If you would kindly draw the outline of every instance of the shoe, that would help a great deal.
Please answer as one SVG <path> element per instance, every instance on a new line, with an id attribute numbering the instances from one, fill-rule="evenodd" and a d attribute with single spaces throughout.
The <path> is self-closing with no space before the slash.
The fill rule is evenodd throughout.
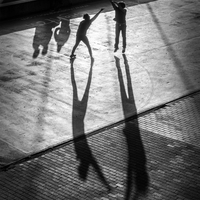
<path id="1" fill-rule="evenodd" d="M 35 58 L 37 58 L 40 52 L 39 48 L 38 50 L 37 48 L 34 52 L 32 57 Z"/>
<path id="2" fill-rule="evenodd" d="M 123 48 L 122 53 L 125 53 L 125 48 Z"/>
<path id="3" fill-rule="evenodd" d="M 46 55 L 48 51 L 48 47 L 46 47 L 48 46 L 44 47 L 42 51 L 42 55 Z"/>
<path id="4" fill-rule="evenodd" d="M 118 48 L 116 48 L 115 47 L 114 52 L 117 52 Z"/>
<path id="5" fill-rule="evenodd" d="M 75 54 L 71 54 L 70 57 L 71 59 L 76 57 L 76 55 Z"/>

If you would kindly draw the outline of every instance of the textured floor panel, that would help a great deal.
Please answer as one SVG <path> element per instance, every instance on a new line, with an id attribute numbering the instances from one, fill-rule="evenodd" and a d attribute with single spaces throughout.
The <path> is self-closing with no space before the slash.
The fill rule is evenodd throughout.
<path id="1" fill-rule="evenodd" d="M 150 115 L 147 115 L 139 119 L 140 123 L 140 128 L 144 128 L 145 130 L 152 131 L 155 133 L 171 138 L 188 143 L 196 146 L 199 147 L 200 143 L 200 96 L 199 94 L 197 95 L 191 96 L 169 104 L 164 108 L 151 113 Z"/>
<path id="2" fill-rule="evenodd" d="M 17 165 L 13 168 L 0 173 L 0 200 L 44 200 L 48 199 L 55 200 L 70 199 L 68 200 L 91 199 L 97 200 L 134 199 L 144 199 L 153 200 L 157 199 L 168 200 L 195 200 L 200 199 L 200 171 L 199 167 L 200 161 L 200 149 L 198 145 L 199 121 L 199 114 L 200 94 L 195 94 L 194 96 L 188 97 L 173 103 L 169 104 L 165 107 L 124 123 L 88 137 L 82 136 L 81 140 L 71 143 L 39 157 Z"/>

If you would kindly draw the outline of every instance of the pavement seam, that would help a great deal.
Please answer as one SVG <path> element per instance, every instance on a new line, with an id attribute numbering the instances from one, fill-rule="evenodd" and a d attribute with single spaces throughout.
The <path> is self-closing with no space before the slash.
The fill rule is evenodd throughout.
<path id="1" fill-rule="evenodd" d="M 86 134 L 87 139 L 88 138 L 94 135 L 98 134 L 102 132 L 113 128 L 117 126 L 119 126 L 126 122 L 139 118 L 154 112 L 160 109 L 162 109 L 168 106 L 170 106 L 174 104 L 196 95 L 200 94 L 200 90 L 198 90 L 191 93 L 185 95 L 176 99 L 160 105 L 146 111 L 133 115 L 128 118 L 121 120 L 117 122 L 104 127 Z M 73 142 L 77 142 L 82 140 L 82 137 L 80 137 L 73 139 L 69 140 L 57 145 L 46 149 L 42 151 L 26 157 L 17 161 L 13 162 L 1 167 L 0 165 L 0 171 L 6 171 L 15 167 L 15 166 L 23 163 L 40 157 L 53 151 L 57 150 L 66 146 L 73 143 Z"/>

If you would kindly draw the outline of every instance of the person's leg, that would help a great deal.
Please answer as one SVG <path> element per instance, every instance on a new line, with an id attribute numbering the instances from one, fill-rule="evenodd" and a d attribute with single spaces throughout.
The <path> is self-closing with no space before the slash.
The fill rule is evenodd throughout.
<path id="1" fill-rule="evenodd" d="M 72 50 L 70 58 L 71 57 L 75 56 L 74 53 L 81 40 L 78 36 L 76 39 L 76 42 Z"/>
<path id="2" fill-rule="evenodd" d="M 119 41 L 120 29 L 120 25 L 116 23 L 115 32 L 115 43 L 114 47 L 115 49 L 114 51 L 115 53 L 118 49 Z"/>
<path id="3" fill-rule="evenodd" d="M 124 53 L 126 48 L 126 25 L 123 25 L 122 30 L 122 34 L 123 44 L 123 48 L 122 53 Z"/>
<path id="4" fill-rule="evenodd" d="M 89 41 L 86 35 L 82 40 L 85 44 L 87 47 L 91 58 L 93 58 L 92 51 Z"/>

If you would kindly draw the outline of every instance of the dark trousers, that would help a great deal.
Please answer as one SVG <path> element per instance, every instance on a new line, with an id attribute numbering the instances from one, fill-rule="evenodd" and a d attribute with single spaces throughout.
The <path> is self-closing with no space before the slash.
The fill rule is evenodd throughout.
<path id="1" fill-rule="evenodd" d="M 119 37 L 121 31 L 122 34 L 122 40 L 123 48 L 126 48 L 126 25 L 125 23 L 123 24 L 116 23 L 115 30 L 115 46 L 113 47 L 118 48 L 119 42 Z"/>

